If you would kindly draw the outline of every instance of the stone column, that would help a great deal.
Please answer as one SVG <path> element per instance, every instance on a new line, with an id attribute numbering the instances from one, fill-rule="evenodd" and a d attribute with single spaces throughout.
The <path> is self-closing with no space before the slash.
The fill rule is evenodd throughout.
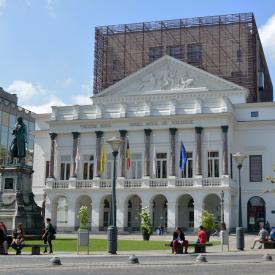
<path id="1" fill-rule="evenodd" d="M 178 204 L 175 202 L 168 202 L 167 205 L 167 230 L 168 232 L 172 232 L 174 231 L 176 226 L 177 226 L 176 221 L 176 219 L 178 211 L 177 212 Z"/>
<path id="2" fill-rule="evenodd" d="M 64 230 L 66 230 L 68 232 L 74 231 L 76 229 L 75 218 L 77 214 L 76 211 L 76 195 L 71 192 L 71 193 L 68 197 L 67 201 L 68 209 L 68 218 L 67 223 L 65 228 L 64 226 Z"/>
<path id="3" fill-rule="evenodd" d="M 51 146 L 50 161 L 49 174 L 49 178 L 55 178 L 54 173 L 54 167 L 55 151 L 55 139 L 57 136 L 57 134 L 55 133 L 49 133 L 51 140 Z"/>
<path id="4" fill-rule="evenodd" d="M 125 162 L 126 148 L 125 150 L 126 146 L 126 138 L 127 130 L 119 130 L 120 134 L 120 137 L 123 142 L 120 147 L 120 151 L 121 167 L 121 172 L 120 177 L 125 177 Z"/>
<path id="5" fill-rule="evenodd" d="M 91 223 L 91 228 L 93 232 L 97 232 L 99 231 L 100 221 L 100 209 L 102 209 L 104 204 L 102 205 L 100 205 L 100 198 L 96 192 L 92 198 L 92 206 Z"/>
<path id="6" fill-rule="evenodd" d="M 176 135 L 177 129 L 175 128 L 169 128 L 170 134 L 170 143 L 171 161 L 169 175 L 170 176 L 176 176 L 176 144 Z"/>
<path id="7" fill-rule="evenodd" d="M 78 132 L 72 132 L 73 138 L 73 177 L 76 178 L 77 178 L 77 168 L 76 161 L 79 161 L 76 159 L 77 151 L 78 150 L 80 149 L 76 147 L 80 146 L 79 145 L 79 141 L 80 133 Z"/>
<path id="8" fill-rule="evenodd" d="M 126 207 L 125 206 L 125 198 L 121 196 L 120 195 L 122 194 L 118 194 L 117 201 L 117 228 L 119 232 L 123 232 L 125 227 L 127 227 L 127 223 L 125 223 L 125 216 L 127 217 L 128 212 Z"/>
<path id="9" fill-rule="evenodd" d="M 202 133 L 203 127 L 195 127 L 196 135 L 196 164 L 195 175 L 202 175 L 202 139 L 201 135 Z"/>
<path id="10" fill-rule="evenodd" d="M 96 137 L 96 177 L 100 177 L 101 176 L 100 173 L 100 169 L 101 153 L 101 139 L 103 135 L 103 132 L 101 131 L 95 131 Z"/>
<path id="11" fill-rule="evenodd" d="M 198 228 L 201 224 L 201 220 L 203 208 L 203 204 L 202 199 L 204 197 L 204 193 L 202 191 L 198 191 L 194 194 L 192 194 L 194 202 L 194 231 L 196 232 Z"/>
<path id="12" fill-rule="evenodd" d="M 144 129 L 145 135 L 145 152 L 144 156 L 145 156 L 144 162 L 145 162 L 144 172 L 144 176 L 149 177 L 150 177 L 150 150 L 151 138 L 151 134 L 152 130 L 150 129 Z"/>
<path id="13" fill-rule="evenodd" d="M 223 175 L 228 175 L 228 127 L 227 125 L 225 126 L 221 126 L 222 130 L 222 135 L 223 149 L 222 154 L 223 166 Z"/>

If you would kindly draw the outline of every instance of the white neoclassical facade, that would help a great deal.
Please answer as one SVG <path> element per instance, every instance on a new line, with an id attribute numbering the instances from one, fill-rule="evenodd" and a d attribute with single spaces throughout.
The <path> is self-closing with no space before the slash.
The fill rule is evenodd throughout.
<path id="1" fill-rule="evenodd" d="M 78 211 L 83 204 L 89 208 L 90 226 L 93 231 L 107 230 L 110 218 L 113 159 L 111 147 L 105 142 L 114 136 L 120 137 L 124 142 L 118 155 L 117 168 L 117 226 L 120 231 L 136 231 L 139 226 L 138 213 L 142 207 L 149 206 L 154 227 L 164 224 L 168 231 L 178 225 L 191 231 L 200 226 L 203 208 L 213 213 L 217 222 L 221 221 L 223 212 L 227 226 L 233 228 L 237 226 L 238 210 L 238 170 L 231 155 L 240 151 L 248 156 L 241 170 L 242 194 L 242 215 L 244 228 L 255 229 L 259 221 L 268 221 L 275 226 L 275 206 L 274 193 L 266 191 L 272 190 L 272 184 L 264 178 L 273 174 L 272 168 L 275 161 L 275 103 L 245 103 L 248 91 L 244 88 L 168 56 L 164 56 L 146 67 L 118 82 L 92 98 L 84 107 L 78 105 L 52 108 L 52 113 L 37 116 L 35 136 L 33 189 L 38 202 L 45 204 L 45 215 L 51 217 L 59 230 L 72 231 L 79 227 Z M 187 162 L 184 172 L 179 169 L 180 142 L 184 144 L 187 154 Z M 127 167 L 126 154 L 127 142 L 131 152 L 131 166 Z M 106 149 L 106 161 L 103 172 L 101 168 L 101 154 Z M 221 196 L 224 192 L 224 211 L 221 211 Z"/>

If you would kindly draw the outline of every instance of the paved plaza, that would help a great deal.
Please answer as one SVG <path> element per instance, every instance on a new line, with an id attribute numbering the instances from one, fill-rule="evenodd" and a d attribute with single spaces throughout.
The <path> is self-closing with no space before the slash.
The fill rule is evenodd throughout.
<path id="1" fill-rule="evenodd" d="M 230 235 L 230 239 L 229 252 L 221 252 L 220 246 L 207 247 L 207 253 L 205 253 L 207 263 L 196 262 L 197 254 L 192 253 L 194 248 L 190 248 L 190 254 L 184 255 L 175 255 L 171 254 L 171 250 L 167 247 L 160 251 L 118 251 L 118 255 L 110 255 L 106 252 L 93 252 L 89 255 L 78 255 L 75 253 L 65 253 L 59 252 L 52 255 L 42 255 L 34 256 L 24 253 L 19 256 L 14 255 L 0 256 L 1 274 L 35 274 L 40 275 L 49 273 L 70 275 L 71 274 L 108 274 L 114 275 L 119 274 L 156 274 L 160 275 L 169 273 L 202 274 L 274 274 L 275 264 L 273 261 L 264 261 L 263 256 L 268 252 L 275 260 L 275 250 L 271 249 L 248 249 L 256 235 L 245 235 L 245 250 L 241 252 L 236 250 L 235 244 L 236 240 L 234 235 Z M 129 235 L 118 235 L 119 239 L 141 240 L 141 235 L 135 234 Z M 165 240 L 170 241 L 171 237 L 170 235 L 159 236 L 153 235 L 150 240 Z M 134 254 L 139 258 L 139 264 L 132 264 L 128 263 L 129 257 Z M 50 260 L 54 257 L 59 257 L 61 261 L 62 265 L 51 265 Z M 58 238 L 68 238 L 75 237 L 75 234 L 58 235 Z M 106 234 L 95 234 L 92 238 L 106 238 Z M 197 237 L 187 235 L 187 239 L 194 241 Z M 210 237 L 214 240 L 219 240 L 219 237 Z"/>

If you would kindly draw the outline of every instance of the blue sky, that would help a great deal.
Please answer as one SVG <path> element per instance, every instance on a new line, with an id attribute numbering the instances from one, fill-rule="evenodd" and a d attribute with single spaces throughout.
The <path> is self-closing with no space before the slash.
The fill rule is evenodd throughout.
<path id="1" fill-rule="evenodd" d="M 18 93 L 20 105 L 36 112 L 44 112 L 49 111 L 51 105 L 76 104 L 87 104 L 92 93 L 93 66 L 94 32 L 95 26 L 125 23 L 182 18 L 244 12 L 254 12 L 261 37 L 274 86 L 275 86 L 275 0 L 260 1 L 256 0 L 166 0 L 78 0 L 0 0 L 0 86 L 9 91 Z"/>

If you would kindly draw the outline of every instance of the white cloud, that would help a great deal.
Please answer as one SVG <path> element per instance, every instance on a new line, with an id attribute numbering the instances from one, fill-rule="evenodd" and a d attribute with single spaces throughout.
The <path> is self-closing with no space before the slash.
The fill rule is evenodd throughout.
<path id="1" fill-rule="evenodd" d="M 22 80 L 15 80 L 10 84 L 6 90 L 11 93 L 16 93 L 18 96 L 18 104 L 23 107 L 36 113 L 44 113 L 51 112 L 51 106 L 62 106 L 66 104 L 54 94 L 57 94 L 45 88 L 40 84 L 36 84 Z"/>
<path id="2" fill-rule="evenodd" d="M 48 99 L 47 97 L 47 102 L 40 105 L 28 105 L 22 106 L 25 108 L 35 113 L 49 113 L 52 111 L 51 108 L 53 106 L 64 106 L 65 104 L 62 100 L 57 97 L 53 95 L 50 95 Z"/>
<path id="3" fill-rule="evenodd" d="M 87 105 L 92 103 L 92 102 L 89 95 L 74 95 L 72 96 L 71 97 L 73 106 L 74 105 Z"/>
<path id="4" fill-rule="evenodd" d="M 54 17 L 55 15 L 55 8 L 54 8 L 56 0 L 46 0 L 47 4 L 47 8 L 49 12 L 50 15 Z"/>
<path id="5" fill-rule="evenodd" d="M 69 77 L 63 81 L 63 85 L 66 87 L 68 87 L 72 85 L 74 81 L 73 80 L 73 79 Z"/>
<path id="6" fill-rule="evenodd" d="M 39 84 L 35 84 L 21 80 L 15 80 L 12 84 L 11 83 L 7 89 L 8 92 L 17 94 L 19 96 L 18 97 L 22 103 L 27 102 L 30 100 L 30 97 L 41 95 L 45 95 L 47 93 L 45 89 Z"/>
<path id="7" fill-rule="evenodd" d="M 261 40 L 265 53 L 270 56 L 273 62 L 275 62 L 275 13 L 273 16 L 269 18 L 267 22 L 262 26 L 259 28 L 259 32 Z"/>
<path id="8" fill-rule="evenodd" d="M 6 0 L 0 0 L 0 9 L 4 8 L 6 3 Z"/>

